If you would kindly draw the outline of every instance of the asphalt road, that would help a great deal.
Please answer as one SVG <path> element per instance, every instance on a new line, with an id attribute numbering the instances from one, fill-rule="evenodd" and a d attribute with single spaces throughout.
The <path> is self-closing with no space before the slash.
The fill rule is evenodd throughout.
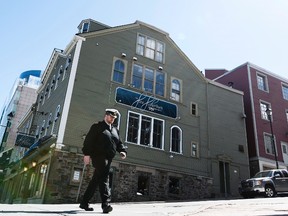
<path id="1" fill-rule="evenodd" d="M 262 198 L 246 199 L 224 200 L 195 201 L 183 202 L 156 202 L 134 203 L 113 203 L 113 211 L 108 215 L 121 216 L 253 216 L 288 216 L 288 197 L 277 197 L 275 198 Z M 78 204 L 4 204 L 0 204 L 0 215 L 23 216 L 23 215 L 36 216 L 40 215 L 53 216 L 64 216 L 77 215 L 82 216 L 103 215 L 99 202 L 90 206 L 94 208 L 94 212 L 86 212 L 83 210 L 79 209 Z"/>

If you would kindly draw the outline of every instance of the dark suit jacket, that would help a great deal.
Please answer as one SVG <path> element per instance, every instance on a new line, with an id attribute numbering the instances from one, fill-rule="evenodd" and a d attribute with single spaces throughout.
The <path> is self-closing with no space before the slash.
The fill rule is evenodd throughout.
<path id="1" fill-rule="evenodd" d="M 84 155 L 88 155 L 93 158 L 94 157 L 104 157 L 105 159 L 112 160 L 115 156 L 116 152 L 123 152 L 127 153 L 119 135 L 119 131 L 114 126 L 110 131 L 109 127 L 104 120 L 102 121 L 92 125 L 84 141 L 84 144 L 82 150 Z"/>

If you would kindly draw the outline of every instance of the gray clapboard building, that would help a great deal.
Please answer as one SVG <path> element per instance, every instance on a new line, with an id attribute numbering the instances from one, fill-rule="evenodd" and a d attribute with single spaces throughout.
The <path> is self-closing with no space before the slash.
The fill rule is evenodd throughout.
<path id="1" fill-rule="evenodd" d="M 33 143 L 24 142 L 16 144 L 27 149 L 20 159 L 12 162 L 4 182 L 5 189 L 2 195 L 2 202 L 19 203 L 74 203 L 83 194 L 93 170 L 90 166 L 83 170 L 83 156 L 81 150 L 85 136 L 92 124 L 103 119 L 105 108 L 117 108 L 121 114 L 116 123 L 123 141 L 129 150 L 127 160 L 122 160 L 117 155 L 113 162 L 110 177 L 110 182 L 112 189 L 113 201 L 182 200 L 229 196 L 238 196 L 238 181 L 249 176 L 245 123 L 243 107 L 243 93 L 205 78 L 201 72 L 179 48 L 166 32 L 140 21 L 131 24 L 113 27 L 108 26 L 91 19 L 82 21 L 78 27 L 79 31 L 64 50 L 55 49 L 52 54 L 42 77 L 42 84 L 38 91 L 38 98 L 19 126 L 19 131 L 23 130 L 26 122 L 30 121 L 30 132 L 37 140 Z M 94 201 L 100 198 L 96 195 Z"/>

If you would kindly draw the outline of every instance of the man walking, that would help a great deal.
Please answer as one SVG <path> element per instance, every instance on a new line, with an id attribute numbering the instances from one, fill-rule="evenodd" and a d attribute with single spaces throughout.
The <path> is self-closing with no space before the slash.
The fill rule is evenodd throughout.
<path id="1" fill-rule="evenodd" d="M 92 164 L 95 169 L 93 176 L 89 183 L 79 207 L 87 211 L 93 211 L 94 209 L 89 206 L 89 201 L 93 196 L 98 186 L 102 202 L 102 206 L 103 213 L 110 213 L 113 209 L 110 204 L 111 198 L 111 194 L 109 184 L 109 173 L 112 160 L 116 154 L 116 152 L 119 152 L 122 159 L 126 158 L 127 153 L 119 135 L 119 131 L 113 125 L 114 120 L 119 116 L 118 110 L 114 109 L 106 109 L 105 112 L 104 120 L 99 122 L 92 125 L 84 141 L 84 145 L 82 149 L 84 156 L 84 164 L 86 165 L 90 163 L 90 160 L 92 160 Z"/>

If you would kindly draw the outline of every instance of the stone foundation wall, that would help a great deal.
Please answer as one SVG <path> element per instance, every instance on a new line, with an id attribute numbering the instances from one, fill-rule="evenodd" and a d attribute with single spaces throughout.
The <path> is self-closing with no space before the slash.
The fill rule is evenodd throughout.
<path id="1" fill-rule="evenodd" d="M 145 168 L 134 165 L 115 162 L 112 163 L 111 171 L 112 201 L 117 202 L 167 200 L 189 200 L 207 198 L 211 197 L 212 182 L 210 178 L 198 177 L 190 175 L 165 171 L 152 168 Z M 54 154 L 49 175 L 44 203 L 77 203 L 77 196 L 81 199 L 89 182 L 92 177 L 94 169 L 91 165 L 87 166 L 85 170 L 79 195 L 78 193 L 80 182 L 76 183 L 71 182 L 73 169 L 83 169 L 83 155 L 74 153 L 56 151 Z M 137 194 L 138 186 L 138 178 L 140 175 L 144 175 L 148 178 L 147 194 L 141 195 Z M 179 178 L 179 184 L 178 193 L 169 193 L 169 181 L 171 176 Z M 91 203 L 95 203 L 100 202 L 100 197 L 98 191 L 96 191 L 95 195 L 91 201 Z"/>

